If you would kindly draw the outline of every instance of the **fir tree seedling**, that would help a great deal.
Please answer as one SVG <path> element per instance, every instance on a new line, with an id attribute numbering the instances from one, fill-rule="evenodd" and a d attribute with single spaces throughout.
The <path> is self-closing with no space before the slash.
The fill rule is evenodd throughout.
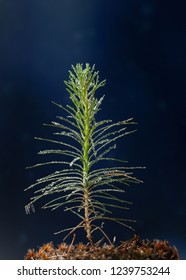
<path id="1" fill-rule="evenodd" d="M 80 220 L 78 224 L 67 229 L 63 229 L 59 232 L 69 231 L 68 236 L 80 228 L 84 228 L 88 241 L 93 245 L 93 232 L 99 230 L 105 237 L 107 236 L 102 228 L 102 222 L 106 220 L 110 220 L 132 229 L 129 223 L 135 221 L 126 219 L 122 217 L 115 217 L 112 212 L 114 208 L 121 209 L 121 213 L 125 210 L 129 209 L 128 205 L 132 203 L 122 199 L 120 194 L 124 192 L 123 186 L 127 186 L 131 183 L 140 183 L 140 180 L 133 176 L 133 169 L 138 167 L 130 167 L 126 166 L 126 161 L 111 157 L 109 157 L 109 153 L 116 148 L 116 140 L 134 132 L 136 130 L 127 131 L 127 126 L 135 123 L 132 118 L 114 123 L 110 120 L 97 121 L 96 116 L 101 107 L 104 96 L 99 98 L 95 96 L 97 94 L 97 90 L 105 85 L 106 81 L 99 81 L 99 73 L 95 71 L 95 67 L 88 64 L 84 65 L 78 64 L 72 67 L 72 71 L 69 71 L 69 80 L 65 82 L 66 88 L 70 96 L 71 104 L 66 106 L 52 102 L 62 110 L 62 116 L 57 116 L 58 122 L 52 122 L 47 125 L 55 128 L 54 138 L 50 139 L 40 138 L 35 139 L 49 142 L 58 148 L 40 151 L 39 155 L 53 154 L 57 154 L 61 156 L 61 160 L 39 163 L 28 168 L 38 167 L 49 164 L 59 166 L 56 171 L 46 176 L 39 179 L 26 190 L 38 187 L 35 191 L 33 196 L 25 208 L 27 213 L 34 209 L 34 203 L 38 200 L 44 197 L 49 197 L 48 202 L 43 205 L 43 209 L 50 208 L 53 210 L 62 207 L 64 211 L 69 211 L 76 215 Z M 106 162 L 113 163 L 111 167 L 99 167 L 99 162 Z"/>

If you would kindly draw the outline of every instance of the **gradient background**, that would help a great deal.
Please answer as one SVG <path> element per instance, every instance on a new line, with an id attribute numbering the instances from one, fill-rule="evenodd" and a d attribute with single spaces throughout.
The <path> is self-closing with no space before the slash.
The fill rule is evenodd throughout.
<path id="1" fill-rule="evenodd" d="M 186 157 L 186 79 L 186 32 L 185 1 L 121 0 L 110 1 L 106 0 L 34 0 L 30 1 L 20 0 L 0 0 L 0 146 L 1 150 L 0 167 L 0 259 L 22 259 L 28 248 L 36 248 L 46 242 L 53 241 L 56 245 L 62 241 L 63 235 L 53 235 L 54 232 L 78 222 L 72 215 L 63 214 L 62 208 L 55 212 L 41 210 L 42 200 L 35 205 L 36 213 L 25 215 L 24 206 L 34 192 L 23 193 L 23 190 L 41 176 L 50 172 L 51 168 L 40 168 L 26 171 L 25 167 L 36 163 L 42 159 L 36 153 L 44 147 L 43 143 L 33 140 L 34 136 L 46 137 L 52 134 L 49 128 L 43 127 L 41 123 L 48 123 L 61 113 L 58 108 L 51 104 L 51 100 L 64 104 L 69 102 L 63 81 L 68 78 L 68 71 L 72 64 L 89 62 L 96 65 L 96 69 L 100 71 L 100 79 L 107 79 L 107 86 L 99 91 L 100 96 L 106 93 L 99 119 L 111 118 L 115 121 L 133 117 L 138 123 L 136 133 L 120 140 L 115 155 L 129 161 L 130 166 L 147 166 L 146 170 L 136 172 L 137 176 L 144 180 L 144 184 L 131 186 L 126 192 L 126 198 L 135 202 L 127 216 L 136 219 L 136 234 L 140 234 L 142 238 L 156 239 L 166 239 L 178 248 L 182 259 L 186 259 L 186 185 L 185 181 L 186 167 L 185 163 Z M 107 224 L 105 229 L 110 238 L 117 236 L 116 242 L 133 237 L 133 232 L 123 227 Z"/>

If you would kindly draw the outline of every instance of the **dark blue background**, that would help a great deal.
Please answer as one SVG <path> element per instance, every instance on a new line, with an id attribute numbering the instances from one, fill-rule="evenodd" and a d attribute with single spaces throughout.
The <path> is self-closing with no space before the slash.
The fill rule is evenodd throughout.
<path id="1" fill-rule="evenodd" d="M 72 64 L 89 62 L 96 65 L 96 69 L 100 71 L 100 79 L 107 79 L 107 86 L 97 94 L 106 94 L 99 119 L 111 118 L 115 121 L 132 117 L 138 122 L 138 132 L 119 141 L 116 156 L 128 160 L 130 165 L 147 166 L 146 170 L 136 172 L 137 176 L 144 180 L 144 184 L 131 186 L 126 192 L 126 199 L 132 200 L 134 204 L 127 216 L 136 219 L 136 234 L 140 234 L 142 238 L 159 239 L 166 239 L 178 247 L 182 259 L 186 259 L 186 187 L 185 182 L 186 136 L 186 77 L 186 36 L 185 1 L 121 0 L 112 1 L 106 0 L 34 0 L 30 1 L 16 0 L 1 0 L 0 6 L 0 151 L 0 259 L 22 259 L 27 249 L 39 246 L 45 242 L 54 241 L 55 245 L 62 241 L 63 235 L 53 236 L 54 232 L 78 222 L 72 215 L 64 215 L 62 209 L 53 212 L 40 210 L 43 201 L 37 202 L 35 214 L 25 215 L 24 206 L 28 201 L 33 192 L 23 193 L 24 189 L 45 173 L 50 172 L 49 168 L 26 171 L 25 167 L 40 161 L 37 151 L 43 148 L 42 143 L 33 140 L 34 136 L 45 137 L 52 134 L 49 128 L 43 127 L 42 123 L 55 120 L 55 116 L 60 114 L 58 108 L 51 104 L 51 100 L 64 104 L 69 102 L 63 80 L 68 78 L 68 70 Z M 133 231 L 113 225 L 106 225 L 105 229 L 110 238 L 117 236 L 116 241 L 133 237 Z"/>

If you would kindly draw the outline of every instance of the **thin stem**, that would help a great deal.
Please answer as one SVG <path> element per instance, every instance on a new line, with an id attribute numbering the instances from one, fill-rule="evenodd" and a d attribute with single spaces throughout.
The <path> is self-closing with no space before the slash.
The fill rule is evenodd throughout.
<path id="1" fill-rule="evenodd" d="M 84 196 L 84 220 L 85 224 L 84 225 L 87 236 L 87 238 L 90 242 L 90 244 L 92 244 L 91 227 L 90 221 L 89 218 L 90 213 L 89 212 L 89 198 L 88 183 L 89 163 L 89 155 L 88 155 L 90 143 L 90 118 L 89 105 L 89 101 L 87 93 L 86 85 L 84 85 L 84 90 L 83 94 L 84 102 L 84 136 L 83 155 L 83 176 Z"/>
<path id="2" fill-rule="evenodd" d="M 88 203 L 89 199 L 88 191 L 85 187 L 84 194 L 84 212 L 85 210 L 84 216 L 85 214 L 84 223 L 85 221 L 84 226 L 87 236 L 88 241 L 89 240 L 91 245 L 93 245 L 92 237 L 91 232 L 91 226 L 89 217 L 90 213 L 89 208 L 89 201 Z"/>

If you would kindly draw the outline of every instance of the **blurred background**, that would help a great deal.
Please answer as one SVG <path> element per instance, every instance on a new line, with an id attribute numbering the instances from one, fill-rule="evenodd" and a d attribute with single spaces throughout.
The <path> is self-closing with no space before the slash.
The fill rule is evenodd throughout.
<path id="1" fill-rule="evenodd" d="M 136 171 L 136 176 L 144 181 L 144 184 L 133 185 L 126 190 L 125 198 L 134 202 L 128 214 L 127 218 L 136 219 L 135 232 L 143 238 L 167 240 L 178 248 L 181 258 L 186 260 L 186 187 L 185 179 L 186 167 L 185 163 L 186 153 L 186 76 L 186 34 L 185 1 L 125 0 L 110 1 L 106 0 L 34 0 L 30 1 L 18 0 L 0 0 L 0 151 L 0 259 L 23 259 L 28 248 L 36 248 L 46 242 L 53 241 L 55 245 L 61 243 L 64 235 L 52 235 L 65 227 L 76 225 L 78 221 L 72 214 L 64 214 L 62 208 L 53 212 L 41 209 L 42 200 L 35 204 L 36 213 L 26 214 L 24 208 L 33 194 L 32 190 L 24 193 L 25 188 L 42 176 L 51 172 L 50 167 L 26 170 L 25 167 L 36 163 L 44 159 L 36 153 L 46 147 L 39 141 L 34 140 L 34 136 L 43 137 L 52 137 L 52 131 L 41 124 L 54 120 L 62 112 L 50 102 L 53 100 L 64 105 L 70 102 L 63 81 L 67 79 L 71 64 L 84 63 L 96 64 L 96 69 L 100 71 L 100 79 L 107 79 L 107 85 L 98 92 L 98 96 L 106 95 L 99 115 L 100 119 L 124 120 L 132 116 L 137 123 L 137 132 L 118 141 L 118 148 L 114 155 L 128 161 L 130 166 L 146 166 L 146 170 Z M 132 238 L 133 232 L 124 227 L 106 223 L 105 230 L 112 241 L 116 235 L 116 242 Z M 84 240 L 77 231 L 77 240 Z"/>

